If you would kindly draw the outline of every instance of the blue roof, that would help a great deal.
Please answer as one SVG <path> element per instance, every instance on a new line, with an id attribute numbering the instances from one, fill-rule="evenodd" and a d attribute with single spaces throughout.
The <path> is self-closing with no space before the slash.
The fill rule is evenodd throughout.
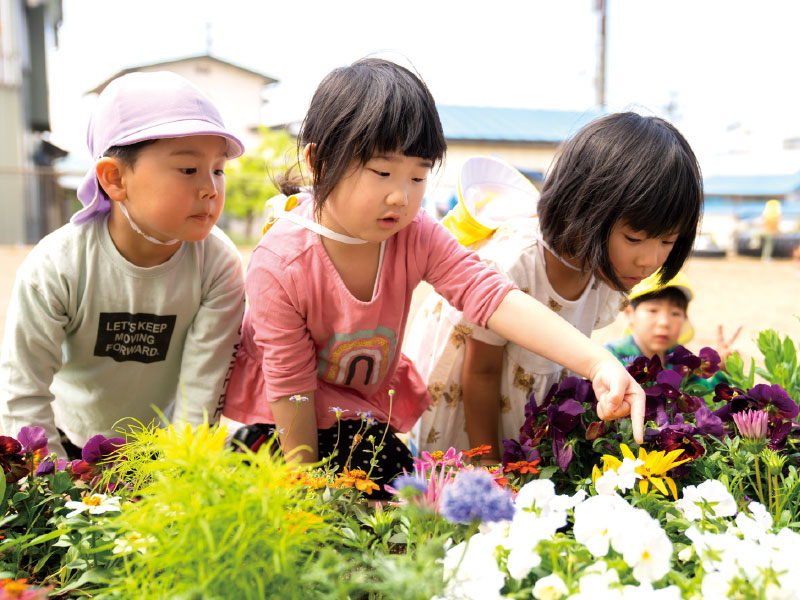
<path id="1" fill-rule="evenodd" d="M 601 109 L 592 109 L 585 111 L 568 111 L 510 108 L 443 105 L 437 107 L 446 139 L 493 141 L 538 142 L 559 143 L 567 139 L 587 123 L 605 114 Z"/>
<path id="2" fill-rule="evenodd" d="M 776 175 L 742 175 L 712 176 L 704 178 L 704 191 L 705 195 L 724 196 L 784 196 L 800 188 L 800 172 L 794 174 Z"/>

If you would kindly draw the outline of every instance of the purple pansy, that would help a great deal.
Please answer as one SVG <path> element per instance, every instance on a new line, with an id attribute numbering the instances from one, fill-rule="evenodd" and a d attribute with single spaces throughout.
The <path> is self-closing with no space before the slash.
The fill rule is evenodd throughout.
<path id="1" fill-rule="evenodd" d="M 677 345 L 666 357 L 666 362 L 677 372 L 683 377 L 688 375 L 700 367 L 702 363 L 700 358 L 681 345 Z"/>
<path id="2" fill-rule="evenodd" d="M 24 454 L 29 452 L 43 456 L 47 454 L 47 439 L 45 429 L 39 426 L 31 427 L 25 426 L 20 429 L 17 438 L 21 445 L 21 453 Z"/>
<path id="3" fill-rule="evenodd" d="M 701 361 L 700 371 L 699 376 L 703 378 L 709 378 L 720 370 L 721 364 L 721 357 L 715 350 L 709 347 L 704 347 L 699 351 L 698 355 Z"/>
<path id="4" fill-rule="evenodd" d="M 63 459 L 58 459 L 55 461 L 49 457 L 41 461 L 35 472 L 36 477 L 51 474 L 57 471 L 66 471 L 67 461 Z"/>
<path id="5" fill-rule="evenodd" d="M 698 432 L 704 435 L 713 436 L 721 440 L 724 435 L 724 427 L 721 418 L 713 413 L 707 406 L 701 406 L 695 413 L 695 422 Z"/>

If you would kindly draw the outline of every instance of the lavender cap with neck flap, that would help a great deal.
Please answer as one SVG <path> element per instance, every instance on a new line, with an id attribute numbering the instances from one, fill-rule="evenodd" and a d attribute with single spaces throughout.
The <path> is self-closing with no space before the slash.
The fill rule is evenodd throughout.
<path id="1" fill-rule="evenodd" d="M 95 171 L 96 164 L 110 147 L 129 145 L 146 140 L 201 135 L 217 135 L 226 139 L 228 160 L 243 155 L 244 146 L 238 138 L 226 130 L 220 114 L 207 96 L 189 81 L 173 72 L 138 72 L 125 75 L 109 83 L 100 95 L 89 122 L 87 133 L 87 144 L 94 162 L 78 188 L 77 195 L 84 207 L 72 216 L 71 223 L 80 224 L 110 210 L 110 201 L 99 184 Z"/>

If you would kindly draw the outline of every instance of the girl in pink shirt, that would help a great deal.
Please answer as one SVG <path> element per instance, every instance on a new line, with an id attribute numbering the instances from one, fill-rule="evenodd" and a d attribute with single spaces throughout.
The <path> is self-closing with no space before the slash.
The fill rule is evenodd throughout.
<path id="1" fill-rule="evenodd" d="M 471 320 L 594 381 L 600 418 L 612 419 L 633 413 L 635 438 L 642 439 L 644 394 L 610 352 L 592 342 L 556 314 L 521 291 L 461 245 L 439 224 L 420 209 L 429 173 L 444 157 L 446 144 L 434 102 L 425 84 L 407 69 L 382 59 L 365 59 L 330 73 L 317 88 L 297 140 L 312 182 L 308 193 L 286 177 L 280 186 L 287 196 L 269 201 L 273 223 L 251 256 L 245 283 L 249 302 L 223 415 L 247 425 L 235 437 L 250 446 L 277 430 L 285 456 L 311 463 L 335 453 L 333 465 L 369 470 L 370 460 L 376 461 L 371 477 L 384 484 L 412 465 L 410 452 L 394 433 L 408 431 L 431 401 L 424 381 L 400 350 L 413 291 L 423 279 Z"/>

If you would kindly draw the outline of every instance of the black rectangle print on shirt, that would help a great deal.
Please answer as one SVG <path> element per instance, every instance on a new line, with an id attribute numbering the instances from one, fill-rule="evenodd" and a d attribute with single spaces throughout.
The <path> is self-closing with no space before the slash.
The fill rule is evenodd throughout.
<path id="1" fill-rule="evenodd" d="M 176 321 L 176 315 L 163 316 L 143 313 L 100 313 L 97 338 L 94 356 L 107 356 L 118 362 L 131 361 L 146 363 L 156 362 L 165 360 Z"/>

